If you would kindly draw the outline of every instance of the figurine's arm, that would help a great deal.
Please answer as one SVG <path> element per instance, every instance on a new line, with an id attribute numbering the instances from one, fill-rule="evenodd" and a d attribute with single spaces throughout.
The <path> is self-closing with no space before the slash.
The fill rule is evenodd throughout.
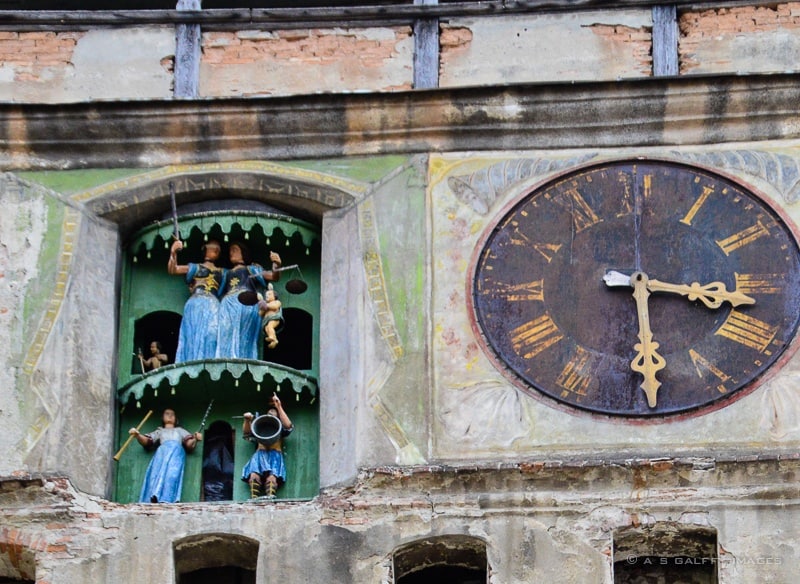
<path id="1" fill-rule="evenodd" d="M 250 412 L 246 412 L 243 416 L 243 423 L 242 430 L 243 436 L 247 441 L 252 434 L 251 423 L 254 417 L 254 415 Z"/>
<path id="2" fill-rule="evenodd" d="M 173 242 L 170 250 L 170 254 L 167 266 L 167 270 L 170 275 L 184 275 L 188 273 L 189 269 L 189 265 L 179 265 L 177 262 L 177 251 L 183 248 L 183 244 L 179 239 Z"/>
<path id="3" fill-rule="evenodd" d="M 279 269 L 282 265 L 282 261 L 278 253 L 274 252 L 270 252 L 270 259 L 272 263 L 272 270 L 270 271 L 266 270 L 261 273 L 261 276 L 267 281 L 280 281 L 280 271 Z"/>
<path id="4" fill-rule="evenodd" d="M 283 409 L 280 399 L 274 392 L 272 397 L 273 404 L 277 410 L 278 416 L 284 429 L 291 429 L 293 425 L 291 420 Z"/>
<path id="5" fill-rule="evenodd" d="M 129 430 L 129 434 L 134 435 L 136 439 L 143 447 L 148 448 L 153 445 L 153 440 L 147 435 L 142 433 L 136 428 L 132 428 Z"/>
<path id="6" fill-rule="evenodd" d="M 189 434 L 183 438 L 183 443 L 184 449 L 188 452 L 193 452 L 196 447 L 198 442 L 202 440 L 202 434 L 198 432 L 193 434 Z"/>

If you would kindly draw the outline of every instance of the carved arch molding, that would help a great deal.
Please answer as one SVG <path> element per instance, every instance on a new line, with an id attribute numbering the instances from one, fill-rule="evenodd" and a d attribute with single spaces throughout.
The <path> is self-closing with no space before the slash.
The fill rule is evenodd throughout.
<path id="1" fill-rule="evenodd" d="M 90 212 L 118 224 L 123 239 L 132 232 L 148 222 L 161 218 L 170 213 L 170 190 L 174 189 L 176 204 L 180 207 L 215 201 L 236 199 L 266 204 L 293 216 L 320 225 L 324 211 L 350 206 L 364 187 L 361 183 L 309 170 L 268 163 L 254 162 L 249 163 L 214 164 L 182 167 L 170 167 L 133 176 L 79 193 L 72 197 L 74 201 L 84 204 Z"/>

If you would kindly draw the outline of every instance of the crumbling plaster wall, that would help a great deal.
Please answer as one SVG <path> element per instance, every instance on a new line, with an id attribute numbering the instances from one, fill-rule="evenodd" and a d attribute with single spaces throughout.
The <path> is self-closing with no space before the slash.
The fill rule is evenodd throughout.
<path id="1" fill-rule="evenodd" d="M 679 48 L 680 74 L 755 73 L 764 73 L 796 71 L 800 60 L 800 2 L 791 2 L 769 6 L 738 7 L 682 13 L 679 19 L 680 33 Z"/>
<path id="2" fill-rule="evenodd" d="M 614 79 L 644 77 L 649 76 L 652 70 L 650 52 L 652 19 L 648 9 L 587 12 L 564 14 L 536 14 L 483 18 L 449 19 L 441 24 L 440 87 L 536 82 Z"/>
<path id="3" fill-rule="evenodd" d="M 0 349 L 6 380 L 0 399 L 4 431 L 1 437 L 4 455 L 0 460 L 0 476 L 20 472 L 42 472 L 58 470 L 67 472 L 76 486 L 90 493 L 105 494 L 110 480 L 110 465 L 97 461 L 97 453 L 106 451 L 113 432 L 110 401 L 116 333 L 107 323 L 115 321 L 116 307 L 117 236 L 115 228 L 69 204 L 60 194 L 5 174 L 0 184 L 0 201 L 7 212 L 3 214 L 0 247 L 5 258 L 0 296 L 0 328 L 5 341 Z"/>
<path id="4" fill-rule="evenodd" d="M 614 558 L 614 536 L 617 531 L 630 528 L 647 529 L 662 525 L 674 529 L 702 527 L 715 531 L 718 539 L 717 564 L 721 583 L 791 582 L 800 556 L 791 542 L 800 539 L 800 530 L 793 518 L 799 500 L 793 484 L 799 471 L 797 458 L 782 461 L 741 461 L 716 464 L 708 460 L 619 461 L 604 465 L 533 464 L 488 468 L 421 467 L 411 471 L 393 467 L 361 473 L 351 487 L 326 491 L 314 501 L 229 504 L 118 505 L 79 493 L 65 478 L 21 478 L 0 482 L 0 570 L 17 570 L 41 584 L 127 581 L 132 573 L 141 581 L 166 584 L 176 581 L 172 545 L 183 538 L 205 534 L 233 534 L 259 542 L 257 581 L 305 582 L 315 584 L 334 582 L 391 584 L 391 552 L 411 542 L 444 535 L 464 535 L 485 542 L 491 584 L 518 584 L 551 579 L 578 584 L 611 583 Z"/>
<path id="5" fill-rule="evenodd" d="M 546 12 L 443 18 L 440 22 L 439 87 L 456 87 L 482 85 L 641 78 L 652 76 L 652 16 L 649 8 L 550 13 Z M 415 41 L 410 26 L 384 26 L 281 29 L 277 28 L 202 29 L 199 77 L 199 98 L 249 97 L 334 92 L 389 92 L 413 89 Z M 0 30 L 0 101 L 52 103 L 117 99 L 171 99 L 176 42 L 174 24 L 45 31 Z M 787 2 L 774 5 L 679 11 L 679 74 L 754 73 L 796 71 L 800 55 L 800 2 Z"/>
<path id="6" fill-rule="evenodd" d="M 224 32 L 205 32 L 202 39 L 203 51 L 200 67 L 200 96 L 205 97 L 284 95 L 326 92 L 387 91 L 410 89 L 413 81 L 413 40 L 409 27 L 356 29 L 311 29 L 264 31 L 255 30 Z"/>
<path id="7" fill-rule="evenodd" d="M 172 93 L 172 62 L 175 51 L 175 28 L 168 26 L 139 27 L 68 32 L 59 31 L 29 32 L 0 31 L 0 100 L 14 102 L 59 103 L 116 99 L 148 99 L 169 98 Z"/>

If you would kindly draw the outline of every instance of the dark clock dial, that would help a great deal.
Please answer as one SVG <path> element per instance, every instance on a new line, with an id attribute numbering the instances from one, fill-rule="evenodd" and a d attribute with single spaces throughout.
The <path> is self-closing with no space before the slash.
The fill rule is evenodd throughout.
<path id="1" fill-rule="evenodd" d="M 661 416 L 721 405 L 745 393 L 748 387 L 779 359 L 794 337 L 800 317 L 800 250 L 790 227 L 764 201 L 736 182 L 706 170 L 670 162 L 637 160 L 594 165 L 555 179 L 522 197 L 489 229 L 477 254 L 470 297 L 476 330 L 489 357 L 522 389 L 567 405 L 602 414 L 638 417 Z"/>

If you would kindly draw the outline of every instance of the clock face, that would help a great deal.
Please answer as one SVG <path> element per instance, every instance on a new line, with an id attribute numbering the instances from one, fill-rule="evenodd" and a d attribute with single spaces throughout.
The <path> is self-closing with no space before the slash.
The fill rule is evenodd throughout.
<path id="1" fill-rule="evenodd" d="M 470 299 L 476 330 L 487 354 L 517 386 L 532 394 L 546 396 L 563 404 L 601 414 L 648 418 L 719 406 L 746 392 L 748 387 L 779 359 L 794 337 L 800 317 L 800 249 L 790 229 L 764 201 L 733 181 L 705 170 L 674 163 L 636 160 L 592 166 L 555 179 L 521 198 L 487 233 L 476 259 Z"/>

